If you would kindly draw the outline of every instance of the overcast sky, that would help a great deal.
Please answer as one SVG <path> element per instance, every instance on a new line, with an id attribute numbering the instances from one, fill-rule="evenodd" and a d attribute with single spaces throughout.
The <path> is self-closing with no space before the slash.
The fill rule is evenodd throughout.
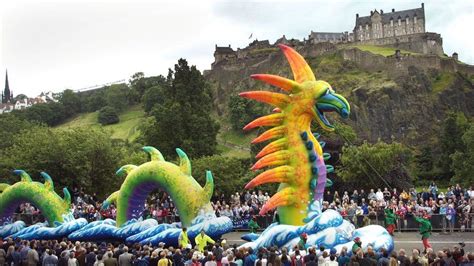
<path id="1" fill-rule="evenodd" d="M 4 70 L 8 69 L 10 87 L 15 95 L 23 93 L 33 97 L 42 91 L 61 91 L 68 88 L 74 90 L 118 80 L 128 79 L 135 72 L 142 71 L 148 76 L 166 73 L 181 57 L 202 70 L 209 69 L 212 62 L 215 43 L 222 46 L 230 44 L 234 48 L 247 46 L 250 34 L 259 39 L 269 39 L 272 43 L 284 34 L 289 38 L 304 39 L 312 31 L 353 31 L 356 12 L 365 17 L 375 8 L 389 12 L 393 7 L 397 10 L 420 7 L 422 1 L 337 1 L 333 0 L 319 1 L 204 1 L 200 0 L 159 2 L 155 1 L 113 1 L 109 0 L 95 1 L 86 0 L 26 1 L 11 0 L 1 2 L 0 84 L 2 91 L 4 86 Z M 435 1 L 425 2 L 426 26 L 428 31 L 442 34 L 445 53 L 450 55 L 456 50 L 461 61 L 474 64 L 473 26 L 474 22 L 474 1 L 468 0 Z"/>

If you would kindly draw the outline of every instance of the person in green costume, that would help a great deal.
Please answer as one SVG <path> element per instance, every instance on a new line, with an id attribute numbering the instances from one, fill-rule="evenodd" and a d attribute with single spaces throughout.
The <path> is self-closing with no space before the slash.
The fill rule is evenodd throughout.
<path id="1" fill-rule="evenodd" d="M 248 225 L 248 229 L 249 228 L 251 233 L 255 233 L 258 231 L 256 230 L 260 228 L 260 227 L 257 223 L 255 217 L 251 217 L 253 218 L 249 221 Z"/>
<path id="2" fill-rule="evenodd" d="M 395 227 L 396 221 L 396 216 L 391 208 L 387 208 L 384 210 L 385 214 L 385 221 L 386 229 L 392 237 L 395 230 L 396 226 Z"/>
<path id="3" fill-rule="evenodd" d="M 432 225 L 430 221 L 430 216 L 425 212 L 424 214 L 419 217 L 417 216 L 414 217 L 417 222 L 420 223 L 419 231 L 422 237 L 423 247 L 424 245 L 425 250 L 432 247 L 428 240 L 431 234 L 432 229 Z"/>

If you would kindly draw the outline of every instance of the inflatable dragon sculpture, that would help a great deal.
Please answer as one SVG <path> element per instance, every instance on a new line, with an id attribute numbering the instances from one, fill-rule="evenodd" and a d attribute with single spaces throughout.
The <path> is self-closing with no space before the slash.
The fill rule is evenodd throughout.
<path id="1" fill-rule="evenodd" d="M 281 93 L 266 91 L 256 91 L 242 92 L 240 96 L 269 104 L 275 107 L 273 114 L 258 118 L 245 126 L 243 130 L 249 130 L 261 126 L 272 127 L 253 140 L 252 143 L 258 143 L 273 140 L 256 155 L 258 160 L 251 169 L 255 170 L 269 168 L 249 182 L 246 186 L 247 189 L 266 183 L 281 183 L 278 190 L 262 208 L 260 214 L 264 214 L 277 206 L 281 224 L 296 225 L 302 225 L 320 213 L 320 209 L 311 206 L 320 206 L 325 187 L 332 183 L 326 176 L 327 172 L 333 171 L 333 167 L 324 163 L 330 156 L 322 151 L 325 142 L 318 142 L 316 137 L 311 133 L 311 123 L 314 119 L 323 130 L 330 131 L 335 130 L 325 117 L 325 112 L 337 112 L 342 118 L 348 118 L 350 111 L 350 107 L 346 99 L 340 95 L 335 93 L 330 84 L 324 81 L 316 79 L 311 69 L 302 56 L 290 47 L 283 45 L 279 45 L 289 63 L 294 76 L 294 80 L 287 79 L 279 76 L 266 74 L 256 74 L 251 77 L 282 89 L 285 93 Z"/>
<path id="2" fill-rule="evenodd" d="M 46 173 L 41 171 L 41 175 L 44 179 L 45 183 L 34 182 L 26 172 L 22 170 L 15 170 L 14 174 L 21 177 L 22 180 L 12 185 L 4 184 L 5 183 L 0 184 L 0 221 L 2 223 L 12 215 L 17 207 L 22 203 L 29 202 L 38 208 L 48 222 L 50 226 L 55 226 L 64 221 L 64 216 L 70 213 L 71 196 L 66 187 L 63 189 L 64 199 L 55 193 L 52 178 Z"/>
<path id="3" fill-rule="evenodd" d="M 214 187 L 213 177 L 210 171 L 206 171 L 206 183 L 203 189 L 199 184 L 191 175 L 191 164 L 186 154 L 180 148 L 176 149 L 180 162 L 179 166 L 166 161 L 158 150 L 152 147 L 148 146 L 142 149 L 150 155 L 151 161 L 138 166 L 132 165 L 126 165 L 121 167 L 117 172 L 118 175 L 127 175 L 119 190 L 110 195 L 104 202 L 104 208 L 108 207 L 112 203 L 116 203 L 117 207 L 117 216 L 116 221 L 118 227 L 132 219 L 140 217 L 144 209 L 144 203 L 149 193 L 158 188 L 164 189 L 170 196 L 178 211 L 181 221 L 184 226 L 190 226 L 192 222 L 199 214 L 212 213 L 212 208 L 210 204 L 210 199 L 213 193 Z"/>

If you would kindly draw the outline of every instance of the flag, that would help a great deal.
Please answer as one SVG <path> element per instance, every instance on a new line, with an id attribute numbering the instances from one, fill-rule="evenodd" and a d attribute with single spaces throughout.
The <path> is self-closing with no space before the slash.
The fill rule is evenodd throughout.
<path id="1" fill-rule="evenodd" d="M 253 35 L 253 33 L 251 33 L 251 36 L 250 34 L 249 39 L 251 39 Z"/>

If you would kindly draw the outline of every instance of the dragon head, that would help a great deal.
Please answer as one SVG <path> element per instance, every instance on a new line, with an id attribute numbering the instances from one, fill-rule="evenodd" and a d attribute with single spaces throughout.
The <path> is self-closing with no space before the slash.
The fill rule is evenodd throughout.
<path id="1" fill-rule="evenodd" d="M 252 78 L 263 81 L 269 84 L 280 88 L 289 93 L 289 96 L 268 92 L 247 92 L 241 93 L 241 96 L 254 99 L 271 104 L 280 108 L 284 108 L 290 105 L 297 106 L 291 110 L 296 117 L 304 114 L 308 115 L 320 125 L 325 131 L 333 131 L 334 127 L 326 118 L 325 113 L 332 112 L 336 112 L 343 118 L 347 118 L 350 113 L 350 106 L 345 98 L 334 91 L 330 84 L 322 80 L 316 80 L 315 76 L 311 69 L 302 56 L 290 47 L 283 45 L 279 45 L 289 63 L 294 76 L 294 80 L 287 79 L 279 76 L 266 74 L 256 74 L 251 76 Z"/>
<path id="2" fill-rule="evenodd" d="M 322 128 L 327 131 L 334 131 L 334 126 L 326 119 L 325 113 L 330 112 L 335 112 L 339 114 L 342 118 L 348 118 L 350 113 L 350 106 L 346 99 L 342 96 L 336 93 L 332 88 L 330 84 L 324 81 L 320 80 L 315 82 L 309 82 L 311 87 L 312 95 L 309 96 L 314 100 L 314 104 L 311 108 L 314 118 Z"/>

